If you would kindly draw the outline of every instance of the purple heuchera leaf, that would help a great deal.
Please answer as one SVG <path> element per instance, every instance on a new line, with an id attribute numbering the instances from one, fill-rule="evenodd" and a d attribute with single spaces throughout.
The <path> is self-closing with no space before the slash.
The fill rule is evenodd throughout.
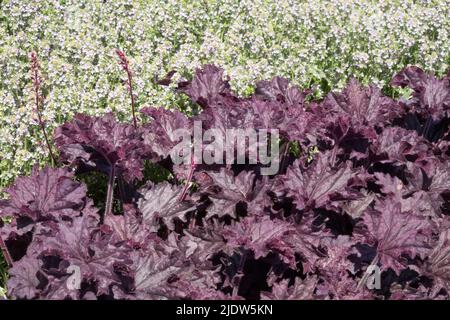
<path id="1" fill-rule="evenodd" d="M 347 201 L 342 205 L 342 209 L 349 215 L 353 218 L 359 218 L 364 211 L 371 205 L 375 198 L 375 194 L 370 192 L 365 191 L 365 193 L 363 190 L 362 196 L 361 198 L 354 200 Z"/>
<path id="2" fill-rule="evenodd" d="M 380 185 L 381 191 L 396 202 L 401 204 L 402 211 L 409 211 L 421 216 L 427 216 L 436 221 L 442 213 L 441 211 L 441 207 L 444 201 L 439 192 L 434 192 L 430 190 L 426 192 L 421 189 L 428 187 L 423 185 L 424 181 L 418 177 L 416 180 L 421 182 L 420 186 L 413 183 L 405 185 L 399 178 L 380 173 L 375 173 L 376 183 Z M 414 173 L 419 176 L 423 176 L 423 171 Z"/>
<path id="3" fill-rule="evenodd" d="M 153 108 L 149 107 L 141 110 L 141 112 L 150 117 L 152 120 L 144 126 L 145 133 L 144 134 L 145 144 L 149 146 L 153 152 L 163 159 L 168 157 L 173 147 L 179 143 L 181 138 L 176 136 L 176 130 L 180 129 L 191 130 L 192 126 L 190 119 L 180 112 L 176 110 L 171 111 L 163 108 Z"/>
<path id="4" fill-rule="evenodd" d="M 432 225 L 426 218 L 416 215 L 410 212 L 402 212 L 401 204 L 389 199 L 382 202 L 378 202 L 374 210 L 367 210 L 362 217 L 363 221 L 361 227 L 364 228 L 363 241 L 368 244 L 376 247 L 377 256 L 384 271 L 391 267 L 397 274 L 405 267 L 406 259 L 401 256 L 406 255 L 413 258 L 417 255 L 423 256 L 430 251 L 428 242 L 431 235 Z"/>
<path id="5" fill-rule="evenodd" d="M 46 252 L 50 255 L 56 255 L 69 263 L 69 265 L 79 267 L 81 279 L 90 280 L 94 280 L 97 284 L 99 291 L 107 293 L 111 283 L 116 277 L 113 266 L 117 263 L 123 263 L 130 262 L 127 253 L 129 249 L 124 246 L 117 246 L 109 241 L 111 234 L 103 232 L 98 226 L 98 215 L 85 213 L 82 217 L 74 218 L 71 224 L 61 224 L 55 237 L 45 238 L 42 244 L 44 252 Z"/>
<path id="6" fill-rule="evenodd" d="M 74 174 L 65 169 L 53 168 L 46 167 L 40 171 L 36 168 L 33 169 L 31 175 L 27 177 L 19 177 L 12 186 L 6 189 L 10 199 L 0 201 L 0 216 L 9 216 L 13 218 L 13 223 L 7 227 L 15 226 L 14 230 L 20 235 L 31 230 L 35 223 L 51 220 L 55 221 L 67 218 L 79 216 L 81 210 L 89 203 L 86 194 L 87 190 L 86 186 L 73 180 Z"/>
<path id="7" fill-rule="evenodd" d="M 412 190 L 417 192 L 413 195 L 420 198 L 418 201 L 422 207 L 428 206 L 431 212 L 440 217 L 443 214 L 448 214 L 448 209 L 450 189 L 450 162 L 448 161 L 442 162 L 436 161 L 432 167 L 426 172 L 421 168 L 418 169 L 413 166 L 409 166 L 405 174 L 408 178 Z"/>
<path id="8" fill-rule="evenodd" d="M 305 210 L 322 207 L 328 203 L 333 196 L 339 195 L 341 199 L 352 198 L 350 195 L 349 182 L 352 177 L 359 172 L 351 168 L 351 164 L 346 163 L 335 169 L 330 166 L 330 153 L 323 153 L 318 155 L 312 164 L 306 167 L 298 160 L 289 168 L 285 176 L 281 177 L 283 184 L 281 188 L 287 190 L 287 195 L 293 197 L 298 209 Z"/>
<path id="9" fill-rule="evenodd" d="M 449 192 L 450 188 L 450 161 L 446 161 L 434 167 L 435 169 L 430 176 L 431 182 L 429 185 L 424 187 L 430 192 L 438 194 L 442 194 L 446 192 Z"/>
<path id="10" fill-rule="evenodd" d="M 188 233 L 183 237 L 172 241 L 176 242 L 177 248 L 185 253 L 186 256 L 199 268 L 205 270 L 214 269 L 212 265 L 211 259 L 219 252 L 223 251 L 224 252 L 229 253 L 232 251 L 228 251 L 224 240 L 222 236 L 218 237 L 210 237 L 212 236 L 207 234 L 198 237 Z"/>
<path id="11" fill-rule="evenodd" d="M 419 288 L 416 288 L 409 286 L 404 287 L 400 285 L 396 285 L 391 287 L 391 293 L 390 300 L 429 300 L 430 298 L 427 288 L 421 285 Z"/>
<path id="12" fill-rule="evenodd" d="M 291 286 L 289 286 L 289 280 L 287 279 L 282 280 L 272 286 L 272 292 L 261 292 L 261 300 L 311 300 L 315 298 L 313 294 L 317 283 L 317 277 L 308 277 L 307 279 L 303 280 L 296 278 L 294 284 Z"/>
<path id="13" fill-rule="evenodd" d="M 207 194 L 212 203 L 208 210 L 208 216 L 217 215 L 221 217 L 225 215 L 236 216 L 236 205 L 242 203 L 253 200 L 254 192 L 255 174 L 250 171 L 244 171 L 236 176 L 228 170 L 223 168 L 218 172 L 207 172 L 206 174 L 208 178 L 202 186 L 201 184 L 201 192 Z"/>
<path id="14" fill-rule="evenodd" d="M 370 127 L 385 125 L 401 113 L 400 106 L 393 100 L 382 95 L 381 90 L 374 86 L 366 88 L 361 86 L 355 79 L 352 79 L 342 93 L 330 93 L 325 99 L 322 106 L 323 112 L 328 115 L 328 120 L 332 121 L 337 117 L 341 116 L 349 117 L 352 124 L 357 130 L 366 126 Z"/>
<path id="15" fill-rule="evenodd" d="M 15 264 L 13 268 L 9 270 L 9 279 L 7 284 L 9 292 L 8 293 L 12 296 L 23 299 L 32 299 L 38 296 L 39 292 L 38 287 L 40 282 L 37 276 L 40 271 L 41 262 L 35 258 L 29 257 L 25 257 Z"/>
<path id="16" fill-rule="evenodd" d="M 215 129 L 222 133 L 226 133 L 226 129 L 240 129 L 253 128 L 253 124 L 254 116 L 251 108 L 246 107 L 242 105 L 242 101 L 241 103 L 232 104 L 214 108 L 210 108 L 206 109 L 201 113 L 198 116 L 194 117 L 194 120 L 202 122 L 202 126 L 206 129 Z"/>
<path id="17" fill-rule="evenodd" d="M 290 86 L 288 79 L 280 77 L 275 77 L 268 81 L 261 81 L 256 84 L 255 93 L 256 97 L 266 100 L 274 101 L 278 101 L 289 105 L 298 107 L 303 108 L 307 94 L 311 92 L 308 90 L 302 92 L 298 86 Z"/>
<path id="18" fill-rule="evenodd" d="M 434 157 L 426 140 L 421 137 L 414 131 L 407 130 L 399 127 L 393 127 L 389 128 L 385 128 L 382 133 L 378 137 L 377 141 L 373 143 L 371 149 L 375 153 L 380 157 L 378 161 L 387 162 L 405 163 L 409 161 L 414 162 L 416 166 L 425 170 L 428 171 L 434 162 Z"/>
<path id="19" fill-rule="evenodd" d="M 411 88 L 413 91 L 413 98 L 406 104 L 412 108 L 412 110 L 422 114 L 431 116 L 435 120 L 442 119 L 445 115 L 449 116 L 450 104 L 450 77 L 446 76 L 441 79 L 437 79 L 433 74 L 426 74 L 423 70 L 414 66 L 410 67 L 407 67 L 394 76 L 390 84 L 394 86 L 407 87 Z"/>
<path id="20" fill-rule="evenodd" d="M 228 295 L 224 293 L 213 288 L 204 287 L 200 288 L 194 285 L 188 281 L 179 281 L 178 286 L 183 289 L 183 298 L 191 300 L 243 300 L 243 298 L 237 295 Z"/>
<path id="21" fill-rule="evenodd" d="M 318 284 L 316 290 L 315 297 L 321 299 L 328 300 L 332 299 L 337 300 L 373 300 L 375 297 L 374 292 L 366 289 L 367 288 L 358 289 L 358 282 L 354 279 L 347 275 L 341 277 L 328 279 Z"/>
<path id="22" fill-rule="evenodd" d="M 130 182 L 137 179 L 142 179 L 143 159 L 149 155 L 149 149 L 143 142 L 143 134 L 141 129 L 136 129 L 131 125 L 118 122 L 115 118 L 113 114 L 109 113 L 101 117 L 93 117 L 81 114 L 77 114 L 72 121 L 66 123 L 55 130 L 54 139 L 63 160 L 72 165 L 77 165 L 85 167 L 81 169 L 95 170 L 109 174 L 110 170 L 114 166 L 118 175 L 122 175 L 126 180 Z"/>
<path id="23" fill-rule="evenodd" d="M 109 215 L 105 217 L 104 226 L 107 226 L 111 228 L 118 242 L 125 242 L 129 246 L 133 248 L 146 248 L 148 244 L 148 240 L 151 236 L 150 229 L 147 225 L 143 223 L 143 218 L 141 213 L 133 205 L 125 204 L 124 207 L 124 213 L 121 215 Z"/>
<path id="24" fill-rule="evenodd" d="M 209 289 L 215 288 L 214 270 L 199 270 L 190 259 L 194 252 L 189 250 L 185 251 L 185 247 L 180 249 L 174 242 L 173 238 L 171 243 L 155 242 L 155 249 L 138 254 L 133 255 L 133 272 L 135 275 L 135 286 L 134 293 L 138 298 L 153 299 L 173 299 L 178 297 L 189 298 L 191 294 L 190 288 L 182 285 L 188 282 L 194 287 Z"/>
<path id="25" fill-rule="evenodd" d="M 311 214 L 307 215 L 303 215 L 302 219 L 297 223 L 293 224 L 296 232 L 291 232 L 284 237 L 284 241 L 291 247 L 293 248 L 294 252 L 299 254 L 302 262 L 304 272 L 309 272 L 313 271 L 317 261 L 320 257 L 319 247 L 323 239 L 331 236 L 328 230 L 324 230 L 324 226 L 315 224 L 316 218 Z"/>
<path id="26" fill-rule="evenodd" d="M 267 216 L 261 217 L 247 217 L 241 220 L 240 222 L 230 226 L 225 227 L 223 233 L 229 247 L 238 249 L 239 247 L 243 247 L 249 249 L 254 252 L 255 260 L 266 255 L 270 252 L 279 253 L 285 261 L 285 262 L 295 266 L 295 257 L 293 248 L 282 239 L 288 234 L 295 231 L 295 227 L 291 224 L 277 219 L 272 220 Z"/>
<path id="27" fill-rule="evenodd" d="M 428 259 L 423 268 L 424 268 L 423 272 L 434 279 L 433 288 L 431 295 L 434 296 L 442 289 L 445 289 L 448 293 L 450 289 L 450 230 L 442 230 L 438 240 L 429 254 Z"/>
<path id="28" fill-rule="evenodd" d="M 356 244 L 352 241 L 349 236 L 340 235 L 336 238 L 326 237 L 322 238 L 320 242 L 320 246 L 326 253 L 321 256 L 316 262 L 316 266 L 320 272 L 327 272 L 331 271 L 336 274 L 340 274 L 345 273 L 348 271 L 352 271 L 353 265 L 351 261 L 348 258 L 351 252 L 351 248 Z"/>
<path id="29" fill-rule="evenodd" d="M 201 69 L 197 69 L 194 77 L 192 81 L 180 83 L 178 89 L 190 97 L 190 99 L 204 107 L 210 103 L 219 95 L 227 95 L 230 91 L 230 86 L 227 79 L 223 80 L 223 70 L 213 65 L 206 65 Z"/>
<path id="30" fill-rule="evenodd" d="M 139 208 L 143 216 L 143 222 L 150 227 L 158 226 L 162 222 L 166 222 L 173 230 L 174 226 L 173 218 L 177 218 L 184 221 L 186 213 L 196 210 L 196 205 L 188 200 L 180 201 L 180 196 L 184 187 L 173 185 L 167 182 L 162 182 L 140 192 L 144 195 L 143 196 L 139 203 Z"/>
<path id="31" fill-rule="evenodd" d="M 295 106 L 297 107 L 290 106 L 288 107 L 276 101 L 263 101 L 255 99 L 248 102 L 248 107 L 252 112 L 252 118 L 253 128 L 258 130 L 263 129 L 270 131 L 275 129 L 279 130 L 279 134 L 288 140 L 294 141 L 298 140 L 302 141 L 307 139 L 306 133 L 313 130 L 314 122 L 314 114 L 304 111 L 303 107 Z"/>

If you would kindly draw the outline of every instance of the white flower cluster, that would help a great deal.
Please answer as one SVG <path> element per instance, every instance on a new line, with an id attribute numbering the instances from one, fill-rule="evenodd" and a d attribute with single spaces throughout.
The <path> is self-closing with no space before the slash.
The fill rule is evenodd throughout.
<path id="1" fill-rule="evenodd" d="M 7 0 L 0 5 L 0 185 L 7 185 L 17 174 L 29 170 L 32 165 L 45 157 L 46 152 L 36 120 L 32 99 L 28 55 L 33 50 L 38 52 L 44 77 L 45 112 L 44 117 L 50 130 L 77 112 L 97 114 L 112 110 L 125 119 L 130 117 L 129 99 L 126 87 L 121 84 L 125 76 L 118 63 L 114 50 L 118 47 L 128 55 L 134 74 L 134 88 L 139 106 L 156 105 L 171 107 L 182 107 L 185 101 L 172 93 L 171 88 L 156 87 L 154 79 L 175 68 L 178 72 L 174 79 L 191 74 L 195 68 L 205 63 L 213 63 L 223 67 L 232 80 L 233 89 L 247 94 L 256 80 L 279 75 L 287 77 L 304 87 L 314 85 L 319 96 L 328 88 L 341 88 L 351 75 L 366 83 L 373 82 L 383 86 L 395 71 L 408 64 L 415 64 L 441 74 L 449 67 L 450 55 L 450 4 L 448 0 L 421 1 L 403 0 L 394 1 L 352 0 L 218 0 L 146 0 Z"/>

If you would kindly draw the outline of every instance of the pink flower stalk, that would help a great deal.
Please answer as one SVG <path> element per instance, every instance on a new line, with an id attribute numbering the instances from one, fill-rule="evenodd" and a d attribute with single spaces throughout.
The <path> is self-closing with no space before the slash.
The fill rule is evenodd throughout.
<path id="1" fill-rule="evenodd" d="M 133 93 L 132 80 L 132 73 L 130 68 L 128 59 L 123 51 L 117 49 L 116 52 L 120 60 L 119 62 L 123 69 L 127 74 L 127 84 L 128 88 L 131 98 L 131 102 L 133 121 L 134 127 L 137 128 L 137 123 L 135 113 L 135 98 Z"/>
<path id="2" fill-rule="evenodd" d="M 30 55 L 31 67 L 31 78 L 33 86 L 34 93 L 35 99 L 35 106 L 38 119 L 41 130 L 43 133 L 46 144 L 48 148 L 50 157 L 54 165 L 56 163 L 56 159 L 54 155 L 46 132 L 45 127 L 44 121 L 42 120 L 42 116 L 41 111 L 44 101 L 44 97 L 40 94 L 40 90 L 42 81 L 39 71 L 40 67 L 36 52 L 32 52 Z"/>

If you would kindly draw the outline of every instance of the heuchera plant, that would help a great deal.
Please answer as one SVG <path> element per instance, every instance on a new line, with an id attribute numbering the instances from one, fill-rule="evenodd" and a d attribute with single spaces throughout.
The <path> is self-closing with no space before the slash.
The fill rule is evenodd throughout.
<path id="1" fill-rule="evenodd" d="M 393 77 L 391 85 L 411 88 L 413 94 L 409 100 L 387 98 L 376 86 L 364 87 L 352 79 L 342 92 L 332 92 L 322 101 L 308 101 L 307 93 L 280 77 L 257 83 L 254 95 L 245 98 L 236 96 L 219 68 L 208 65 L 196 72 L 192 80 L 178 84 L 178 90 L 200 106 L 199 112 L 188 118 L 182 112 L 149 107 L 141 110 L 147 120 L 139 124 L 119 123 L 111 113 L 101 117 L 80 115 L 55 130 L 54 140 L 60 154 L 61 168 L 35 168 L 29 177 L 19 177 L 7 191 L 9 198 L 0 201 L 0 216 L 11 221 L 0 228 L 4 251 L 11 257 L 8 286 L 9 297 L 20 299 L 450 299 L 450 134 L 449 123 L 450 101 L 450 74 L 440 79 L 415 67 L 408 67 Z M 190 127 L 199 119 L 205 128 L 224 130 L 235 128 L 279 129 L 281 158 L 278 175 L 261 176 L 261 164 L 206 165 L 192 162 L 188 165 L 177 165 L 169 152 L 178 142 L 175 130 Z M 87 186 L 73 178 L 79 173 L 97 171 L 109 176 L 108 197 L 112 197 L 122 179 L 133 196 L 121 198 L 123 206 L 96 208 L 87 196 Z M 142 180 L 145 160 L 173 173 L 168 181 L 158 183 Z M 379 286 L 366 286 L 375 267 L 381 274 Z"/>

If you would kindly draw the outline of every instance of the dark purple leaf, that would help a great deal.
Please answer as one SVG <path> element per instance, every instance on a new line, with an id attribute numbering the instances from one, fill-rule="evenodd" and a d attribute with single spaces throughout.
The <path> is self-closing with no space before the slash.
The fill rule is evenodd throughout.
<path id="1" fill-rule="evenodd" d="M 351 178 L 357 175 L 359 172 L 351 168 L 351 164 L 346 163 L 337 168 L 330 167 L 330 153 L 324 153 L 318 155 L 312 164 L 306 167 L 298 160 L 294 163 L 292 167 L 289 167 L 285 176 L 281 178 L 283 182 L 283 188 L 287 191 L 287 195 L 293 197 L 299 210 L 304 210 L 322 207 L 329 203 L 333 197 L 338 196 L 343 200 L 353 198 L 350 188 L 350 182 Z"/>
<path id="2" fill-rule="evenodd" d="M 436 295 L 441 289 L 445 289 L 449 295 L 450 291 L 450 230 L 447 229 L 442 231 L 437 242 L 434 247 L 429 254 L 428 259 L 423 270 L 425 274 L 431 276 L 434 280 L 433 286 L 432 297 Z"/>
<path id="3" fill-rule="evenodd" d="M 151 117 L 151 121 L 144 126 L 145 133 L 144 134 L 145 142 L 151 149 L 154 152 L 163 159 L 169 156 L 173 148 L 181 141 L 181 137 L 176 135 L 177 130 L 184 129 L 191 135 L 192 126 L 191 121 L 182 113 L 176 110 L 172 111 L 161 108 L 155 108 L 149 107 L 141 110 L 141 112 L 150 117 Z"/>
<path id="4" fill-rule="evenodd" d="M 168 224 L 172 229 L 174 228 L 173 219 L 176 218 L 185 221 L 185 214 L 196 209 L 196 205 L 188 200 L 181 201 L 180 197 L 182 193 L 183 186 L 172 185 L 167 182 L 163 182 L 158 184 L 154 185 L 147 189 L 142 190 L 143 197 L 139 203 L 139 208 L 143 216 L 143 222 L 149 226 L 153 231 L 158 231 L 152 228 L 157 227 L 162 221 Z"/>
<path id="5" fill-rule="evenodd" d="M 295 261 L 294 250 L 292 246 L 284 241 L 285 236 L 295 231 L 295 227 L 291 224 L 277 219 L 272 220 L 267 216 L 261 217 L 247 217 L 236 223 L 230 226 L 225 227 L 223 232 L 224 236 L 227 241 L 227 246 L 231 248 L 237 248 L 244 247 L 254 252 L 255 258 L 265 257 L 270 252 L 279 253 L 283 258 L 285 262 L 295 266 Z"/>
<path id="6" fill-rule="evenodd" d="M 408 87 L 413 90 L 413 97 L 407 104 L 411 107 L 413 111 L 430 116 L 435 120 L 442 119 L 445 115 L 449 116 L 450 102 L 450 77 L 446 76 L 441 79 L 437 79 L 433 74 L 426 74 L 423 70 L 414 66 L 407 67 L 394 76 L 391 82 L 392 86 Z"/>
<path id="7" fill-rule="evenodd" d="M 207 172 L 208 179 L 208 183 L 201 185 L 201 192 L 207 194 L 212 202 L 211 206 L 208 209 L 208 216 L 217 215 L 221 217 L 225 215 L 236 216 L 236 204 L 243 203 L 253 200 L 254 194 L 255 175 L 250 171 L 244 171 L 236 176 L 230 171 L 223 168 L 218 172 Z"/>
<path id="8" fill-rule="evenodd" d="M 329 93 L 323 103 L 323 111 L 330 120 L 340 116 L 349 116 L 352 124 L 355 128 L 360 128 L 364 126 L 382 126 L 387 124 L 397 116 L 402 113 L 400 106 L 393 100 L 382 95 L 381 90 L 374 86 L 367 87 L 363 87 L 353 78 L 341 93 Z"/>
<path id="9" fill-rule="evenodd" d="M 213 65 L 206 65 L 201 69 L 197 69 L 194 77 L 192 81 L 179 84 L 178 89 L 190 97 L 190 99 L 204 107 L 208 106 L 217 96 L 230 93 L 230 86 L 227 79 L 223 80 L 223 70 Z"/>
<path id="10" fill-rule="evenodd" d="M 40 261 L 35 258 L 25 257 L 20 261 L 14 264 L 14 267 L 9 270 L 9 279 L 7 284 L 8 290 L 8 295 L 19 298 L 24 299 L 31 299 L 36 298 L 39 294 L 40 290 L 38 288 L 40 282 L 37 275 L 40 271 Z"/>
<path id="11" fill-rule="evenodd" d="M 8 225 L 9 230 L 14 230 L 18 235 L 31 231 L 35 223 L 51 220 L 55 221 L 67 218 L 79 216 L 82 209 L 89 204 L 89 200 L 86 196 L 87 189 L 86 186 L 73 180 L 74 175 L 65 169 L 55 169 L 46 167 L 42 170 L 38 170 L 36 166 L 29 177 L 22 176 L 17 178 L 14 184 L 5 190 L 9 196 L 9 200 L 2 200 L 0 203 L 0 216 L 9 216 L 13 218 L 12 224 Z"/>
<path id="12" fill-rule="evenodd" d="M 376 205 L 375 210 L 367 210 L 362 217 L 364 221 L 360 224 L 364 229 L 364 242 L 368 244 L 376 247 L 377 257 L 384 271 L 391 267 L 397 273 L 406 266 L 406 259 L 401 255 L 407 255 L 412 258 L 418 255 L 423 256 L 429 252 L 429 239 L 431 235 L 432 227 L 431 223 L 425 218 L 412 213 L 403 211 L 400 203 L 387 199 L 386 201 L 380 202 Z"/>
<path id="13" fill-rule="evenodd" d="M 71 122 L 68 122 L 55 130 L 54 139 L 64 161 L 72 165 L 76 165 L 81 166 L 81 170 L 95 170 L 108 174 L 114 166 L 118 175 L 122 175 L 126 180 L 130 182 L 137 179 L 142 179 L 143 160 L 149 155 L 149 150 L 143 142 L 143 136 L 141 128 L 136 129 L 131 125 L 118 122 L 112 113 L 99 117 L 92 117 L 80 114 L 77 114 Z"/>
<path id="14" fill-rule="evenodd" d="M 304 280 L 297 278 L 292 286 L 289 286 L 289 281 L 290 280 L 286 279 L 274 284 L 271 292 L 261 292 L 261 300 L 313 300 L 314 298 L 313 293 L 317 283 L 317 278 L 313 277 L 308 277 Z"/>
<path id="15" fill-rule="evenodd" d="M 281 77 L 275 77 L 268 81 L 261 81 L 256 84 L 255 92 L 255 96 L 266 100 L 277 101 L 301 108 L 303 108 L 304 102 L 305 104 L 305 99 L 309 91 L 302 91 L 296 86 L 290 86 L 289 80 Z"/>

